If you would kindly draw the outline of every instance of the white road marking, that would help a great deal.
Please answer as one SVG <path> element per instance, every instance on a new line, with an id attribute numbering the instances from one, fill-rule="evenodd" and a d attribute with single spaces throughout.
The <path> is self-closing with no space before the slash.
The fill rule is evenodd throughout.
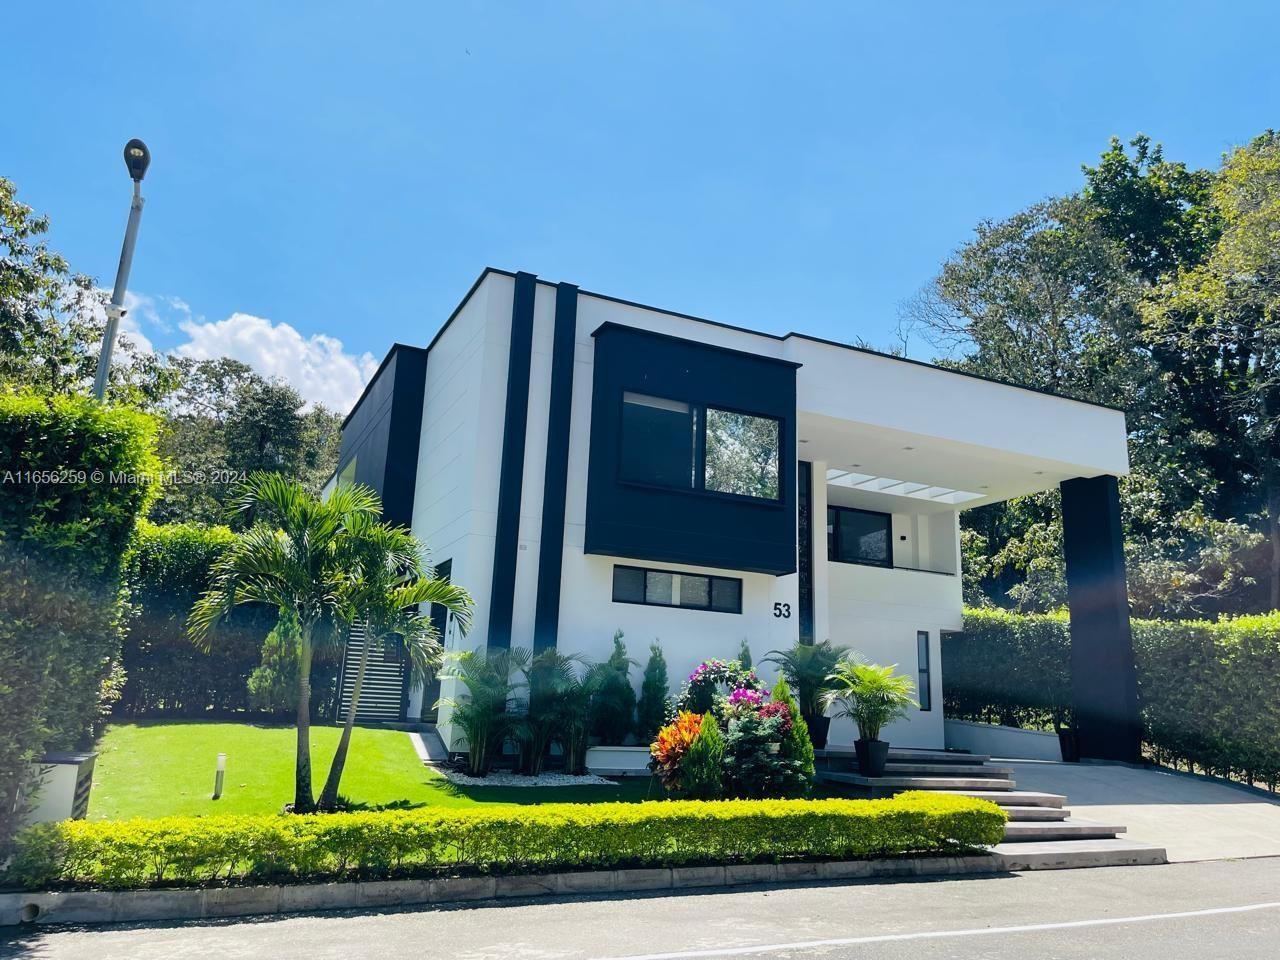
<path id="1" fill-rule="evenodd" d="M 1167 913 L 1025 925 L 878 935 L 861 937 L 839 938 L 758 945 L 598 958 L 594 960 L 695 960 L 699 958 L 731 957 L 770 953 L 775 951 L 796 950 L 889 942 L 1019 933 L 1139 923 L 1173 919 L 1240 913 L 1280 908 L 1280 901 L 1236 906 Z"/>

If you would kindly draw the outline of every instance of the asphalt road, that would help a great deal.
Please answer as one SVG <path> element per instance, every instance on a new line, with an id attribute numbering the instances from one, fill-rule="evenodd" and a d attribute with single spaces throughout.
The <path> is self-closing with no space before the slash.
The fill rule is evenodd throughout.
<path id="1" fill-rule="evenodd" d="M 77 960 L 238 960 L 244 958 L 351 960 L 438 957 L 450 960 L 640 960 L 696 960 L 743 957 L 896 958 L 997 958 L 1158 960 L 1280 958 L 1280 857 L 1143 867 L 1039 872 L 984 878 L 739 890 L 666 896 L 537 901 L 361 914 L 337 913 L 203 923 L 35 929 L 0 942 L 0 956 Z"/>

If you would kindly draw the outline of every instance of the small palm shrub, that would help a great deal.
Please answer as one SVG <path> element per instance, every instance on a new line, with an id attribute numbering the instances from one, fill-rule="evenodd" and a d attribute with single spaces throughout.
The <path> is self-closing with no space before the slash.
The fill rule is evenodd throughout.
<path id="1" fill-rule="evenodd" d="M 819 643 L 809 644 L 798 644 L 784 651 L 771 651 L 764 660 L 778 665 L 794 693 L 801 713 L 807 724 L 812 724 L 814 719 L 823 716 L 824 709 L 821 698 L 828 686 L 828 678 L 841 660 L 849 652 L 847 647 L 835 646 L 827 639 Z"/>
<path id="2" fill-rule="evenodd" d="M 896 665 L 883 667 L 852 658 L 844 658 L 827 678 L 831 688 L 823 695 L 823 706 L 836 709 L 835 717 L 852 719 L 857 726 L 860 739 L 868 741 L 879 740 L 882 727 L 906 716 L 909 709 L 917 704 L 912 696 L 914 685 L 909 677 L 895 673 Z"/>
<path id="3" fill-rule="evenodd" d="M 452 709 L 451 721 L 460 728 L 467 742 L 469 775 L 479 777 L 487 776 L 495 756 L 500 755 L 504 743 L 514 736 L 520 716 L 512 709 L 516 675 L 525 668 L 530 658 L 529 652 L 521 647 L 487 652 L 470 650 L 449 654 L 440 678 L 456 680 L 466 689 L 464 698 L 442 698 L 440 703 Z"/>

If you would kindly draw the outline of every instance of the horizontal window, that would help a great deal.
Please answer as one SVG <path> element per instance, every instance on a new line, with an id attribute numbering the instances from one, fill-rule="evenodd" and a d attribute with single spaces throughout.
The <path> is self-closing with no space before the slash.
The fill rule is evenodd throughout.
<path id="1" fill-rule="evenodd" d="M 831 561 L 892 567 L 891 515 L 882 513 L 843 507 L 829 506 L 827 512 L 828 556 Z"/>
<path id="2" fill-rule="evenodd" d="M 741 579 L 614 565 L 612 601 L 616 602 L 677 607 L 740 614 L 742 610 L 742 583 Z"/>

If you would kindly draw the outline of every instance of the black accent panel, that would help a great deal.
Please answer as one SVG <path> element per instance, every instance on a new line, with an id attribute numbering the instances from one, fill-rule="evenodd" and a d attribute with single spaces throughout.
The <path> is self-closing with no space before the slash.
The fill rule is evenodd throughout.
<path id="1" fill-rule="evenodd" d="M 521 272 L 515 278 L 506 395 L 490 604 L 488 646 L 494 648 L 510 647 L 511 640 L 522 487 L 525 453 L 536 276 Z"/>
<path id="2" fill-rule="evenodd" d="M 561 282 L 556 289 L 548 427 L 534 632 L 534 650 L 540 650 L 555 646 L 557 642 L 567 485 L 577 314 L 577 286 Z"/>
<path id="3" fill-rule="evenodd" d="M 344 422 L 339 458 L 339 474 L 355 459 L 354 481 L 372 487 L 382 497 L 384 518 L 393 524 L 407 525 L 411 523 L 423 409 L 427 350 L 396 343 L 391 349 L 357 403 Z"/>
<path id="4" fill-rule="evenodd" d="M 1074 478 L 1061 483 L 1064 551 L 1070 614 L 1072 685 L 1075 726 L 1081 757 L 1130 762 L 1139 762 L 1141 734 L 1134 656 L 1129 616 L 1120 509 L 1116 477 Z"/>
<path id="5" fill-rule="evenodd" d="M 595 331 L 594 371 L 585 545 L 587 553 L 784 575 L 796 572 L 796 363 L 609 323 Z M 620 476 L 623 394 L 628 392 L 777 419 L 780 425 L 780 498 L 775 501 L 702 490 L 680 490 L 627 482 Z M 695 450 L 695 463 L 702 463 L 703 452 Z"/>
<path id="6" fill-rule="evenodd" d="M 797 486 L 798 504 L 798 627 L 799 643 L 811 645 L 814 641 L 813 551 L 812 464 L 807 461 L 799 461 L 798 466 Z"/>

